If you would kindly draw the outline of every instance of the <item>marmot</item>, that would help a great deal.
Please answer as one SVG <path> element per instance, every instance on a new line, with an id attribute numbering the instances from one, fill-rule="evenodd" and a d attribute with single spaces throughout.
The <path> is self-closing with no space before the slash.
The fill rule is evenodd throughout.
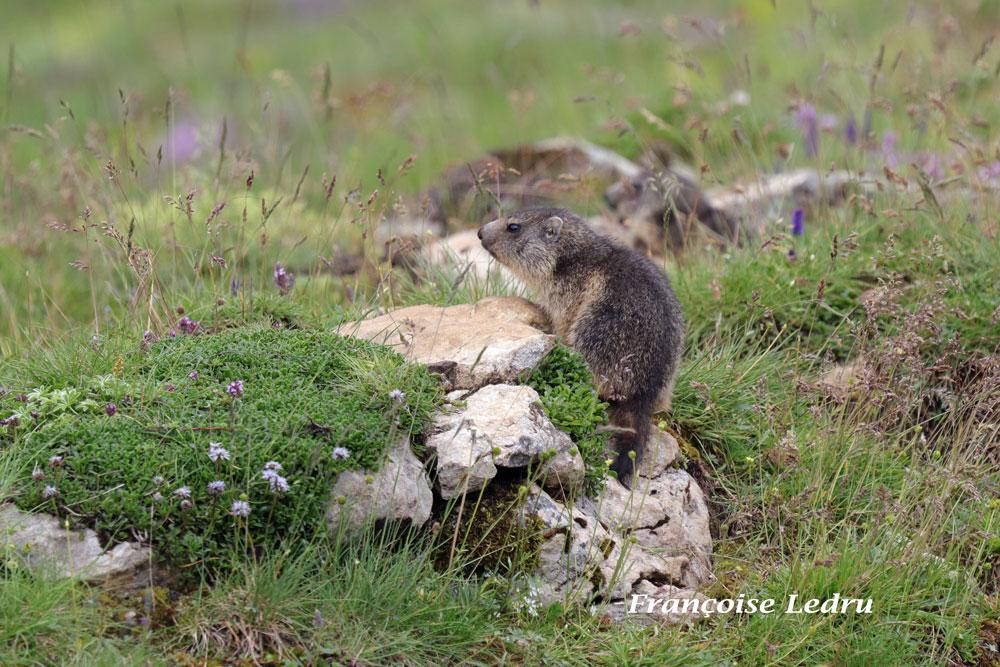
<path id="1" fill-rule="evenodd" d="M 665 274 L 648 258 L 594 231 L 585 221 L 564 208 L 532 208 L 486 223 L 477 232 L 484 248 L 530 287 L 551 319 L 556 334 L 582 355 L 595 377 L 600 397 L 610 404 L 611 424 L 626 429 L 613 438 L 618 457 L 611 467 L 627 486 L 643 454 L 650 430 L 650 418 L 661 392 L 672 392 L 683 342 L 683 322 L 680 305 Z M 629 455 L 630 450 L 635 452 L 634 461 Z"/>

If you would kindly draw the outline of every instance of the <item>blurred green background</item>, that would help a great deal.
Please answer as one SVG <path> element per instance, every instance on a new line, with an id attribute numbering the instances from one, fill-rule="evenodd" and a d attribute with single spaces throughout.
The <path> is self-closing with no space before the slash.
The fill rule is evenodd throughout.
<path id="1" fill-rule="evenodd" d="M 577 0 L 400 2 L 332 0 L 56 1 L 4 3 L 0 16 L 5 73 L 0 105 L 0 309 L 0 355 L 44 335 L 57 335 L 80 322 L 111 324 L 129 296 L 127 281 L 116 273 L 99 225 L 112 225 L 152 251 L 160 279 L 170 283 L 190 272 L 190 263 L 207 246 L 166 233 L 180 215 L 175 202 L 196 191 L 200 208 L 230 202 L 222 218 L 239 214 L 247 176 L 255 172 L 254 192 L 272 203 L 283 198 L 282 223 L 265 228 L 274 251 L 261 257 L 261 273 L 288 247 L 323 257 L 350 234 L 342 206 L 325 206 L 326 183 L 336 175 L 332 203 L 380 192 L 384 212 L 434 182 L 442 167 L 472 159 L 484 150 L 561 134 L 579 135 L 634 156 L 645 142 L 664 141 L 701 173 L 705 185 L 730 183 L 758 173 L 807 165 L 823 168 L 869 166 L 839 138 L 848 119 L 870 118 L 874 154 L 889 133 L 899 153 L 940 153 L 940 160 L 989 161 L 989 155 L 969 149 L 970 142 L 989 147 L 996 132 L 996 55 L 984 41 L 1000 25 L 997 1 L 934 4 L 840 0 L 818 3 L 751 0 L 699 3 Z M 803 154 L 793 107 L 806 100 L 827 124 L 817 157 Z M 286 207 L 301 178 L 301 210 Z M 404 176 L 397 169 L 411 155 L 417 159 Z M 81 232 L 84 214 L 95 228 Z"/>

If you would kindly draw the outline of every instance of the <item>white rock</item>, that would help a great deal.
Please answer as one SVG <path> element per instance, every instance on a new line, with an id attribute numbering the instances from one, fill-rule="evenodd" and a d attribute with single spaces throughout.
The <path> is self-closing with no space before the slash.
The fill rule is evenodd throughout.
<path id="1" fill-rule="evenodd" d="M 90 582 L 126 575 L 149 563 L 150 553 L 149 549 L 130 542 L 119 543 L 109 550 L 101 546 L 96 533 L 90 529 L 68 530 L 62 527 L 60 519 L 44 513 L 28 513 L 20 511 L 12 504 L 0 505 L 0 546 L 12 546 L 15 552 L 28 567 L 63 577 L 77 577 Z"/>
<path id="2" fill-rule="evenodd" d="M 541 581 L 538 591 L 543 602 L 556 602 L 573 595 L 589 596 L 597 592 L 609 600 L 623 600 L 643 586 L 658 588 L 669 586 L 676 590 L 691 591 L 711 580 L 711 542 L 708 512 L 703 495 L 694 480 L 682 470 L 666 470 L 652 479 L 640 477 L 635 492 L 630 491 L 614 480 L 609 480 L 599 499 L 580 498 L 574 505 L 564 505 L 536 486 L 532 490 L 523 510 L 524 515 L 538 518 L 547 537 L 541 544 L 539 569 L 534 573 Z"/>
<path id="3" fill-rule="evenodd" d="M 698 483 L 685 471 L 671 468 L 653 479 L 639 477 L 634 489 L 627 489 L 615 480 L 609 480 L 597 501 L 582 499 L 596 514 L 603 525 L 613 532 L 627 532 L 635 537 L 639 546 L 661 557 L 684 557 L 688 559 L 688 568 L 681 579 L 672 583 L 694 586 L 709 580 L 711 576 L 710 559 L 712 548 L 707 504 Z"/>
<path id="4" fill-rule="evenodd" d="M 846 171 L 836 171 L 823 174 L 811 169 L 800 169 L 780 174 L 763 175 L 756 181 L 739 185 L 710 188 L 705 193 L 711 205 L 748 221 L 758 217 L 766 218 L 789 206 L 804 206 L 824 203 L 832 206 L 841 202 L 853 187 L 865 192 L 873 192 L 876 187 L 875 180 L 869 176 Z M 750 229 L 756 234 L 760 229 Z"/>
<path id="5" fill-rule="evenodd" d="M 495 281 L 509 292 L 520 293 L 524 290 L 524 285 L 513 273 L 494 259 L 483 247 L 478 237 L 478 229 L 468 229 L 429 243 L 420 248 L 420 257 L 429 264 L 446 268 L 457 274 L 467 272 L 481 283 Z"/>
<path id="6" fill-rule="evenodd" d="M 399 309 L 372 319 L 340 325 L 338 333 L 366 339 L 393 347 L 411 362 L 421 363 L 438 372 L 456 389 L 476 389 L 484 385 L 516 381 L 520 375 L 533 369 L 554 346 L 554 337 L 543 332 L 540 327 L 547 326 L 547 318 L 537 306 L 520 297 L 490 297 L 473 304 L 439 307 L 423 305 Z"/>
<path id="7" fill-rule="evenodd" d="M 679 455 L 680 451 L 677 441 L 671 434 L 656 428 L 652 428 L 644 457 L 639 464 L 639 475 L 649 479 L 657 477 L 673 464 Z"/>
<path id="8" fill-rule="evenodd" d="M 631 542 L 625 533 L 609 531 L 594 514 L 592 508 L 583 505 L 567 506 L 557 501 L 536 486 L 532 490 L 524 509 L 525 515 L 536 517 L 541 523 L 548 538 L 543 541 L 539 554 L 539 566 L 535 574 L 541 581 L 538 590 L 541 600 L 549 603 L 576 597 L 584 600 L 592 594 L 597 593 L 608 599 L 623 599 L 642 580 L 680 584 L 685 579 L 688 559 L 682 556 L 661 556 Z"/>
<path id="9" fill-rule="evenodd" d="M 378 471 L 346 471 L 339 474 L 334 484 L 327 513 L 328 526 L 332 532 L 337 532 L 345 521 L 344 530 L 349 534 L 357 534 L 369 521 L 409 521 L 415 526 L 422 526 L 429 518 L 433 502 L 433 495 L 428 477 L 419 459 L 412 453 L 408 439 L 404 438 L 388 452 L 384 461 Z"/>
<path id="10" fill-rule="evenodd" d="M 437 415 L 426 443 L 427 448 L 437 456 L 437 479 L 441 496 L 447 499 L 466 491 L 480 489 L 497 474 L 497 467 L 523 468 L 539 461 L 545 452 L 554 452 L 554 456 L 540 469 L 540 478 L 546 487 L 576 488 L 582 483 L 584 475 L 583 460 L 569 436 L 555 427 L 546 416 L 536 391 L 530 387 L 515 385 L 489 385 L 467 396 L 462 392 L 452 392 L 447 398 L 458 405 Z"/>

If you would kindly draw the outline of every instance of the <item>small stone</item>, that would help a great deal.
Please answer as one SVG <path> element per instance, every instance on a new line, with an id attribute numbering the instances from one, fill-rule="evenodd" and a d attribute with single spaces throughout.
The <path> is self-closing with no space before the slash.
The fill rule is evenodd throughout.
<path id="1" fill-rule="evenodd" d="M 422 464 L 411 451 L 409 440 L 404 438 L 387 453 L 386 458 L 377 471 L 372 472 L 352 470 L 339 473 L 331 493 L 332 502 L 327 507 L 327 522 L 331 532 L 336 533 L 340 529 L 342 522 L 346 522 L 345 530 L 351 534 L 357 534 L 370 521 L 408 521 L 414 526 L 421 526 L 429 519 L 433 502 L 433 495 L 427 475 Z"/>
<path id="2" fill-rule="evenodd" d="M 68 530 L 61 526 L 59 518 L 43 513 L 25 513 L 10 504 L 2 504 L 0 508 L 0 549 L 8 545 L 12 546 L 27 566 L 33 569 L 44 569 L 64 577 L 79 577 L 85 581 L 93 582 L 131 573 L 149 562 L 149 549 L 129 542 L 120 543 L 109 549 L 102 548 L 96 532 L 89 530 Z"/>

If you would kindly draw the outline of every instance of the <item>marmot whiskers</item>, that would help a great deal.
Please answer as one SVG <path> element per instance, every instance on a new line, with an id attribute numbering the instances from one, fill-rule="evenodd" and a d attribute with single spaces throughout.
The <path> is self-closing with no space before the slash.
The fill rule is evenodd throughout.
<path id="1" fill-rule="evenodd" d="M 484 248 L 535 292 L 554 325 L 555 333 L 583 356 L 597 381 L 600 396 L 610 404 L 611 424 L 625 429 L 614 437 L 617 458 L 612 467 L 622 483 L 628 484 L 642 457 L 649 434 L 652 409 L 663 391 L 671 393 L 679 363 L 683 338 L 683 321 L 679 303 L 664 273 L 648 258 L 592 230 L 585 221 L 566 209 L 533 207 L 482 225 L 478 234 Z M 635 451 L 634 461 L 628 454 Z"/>

